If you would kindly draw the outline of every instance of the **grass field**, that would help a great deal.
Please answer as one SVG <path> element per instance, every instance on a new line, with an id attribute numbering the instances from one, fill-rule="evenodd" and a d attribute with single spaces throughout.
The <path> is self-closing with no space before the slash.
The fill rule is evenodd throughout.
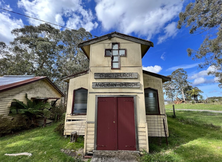
<path id="1" fill-rule="evenodd" d="M 174 105 L 175 107 L 175 109 L 191 109 L 206 110 L 211 110 L 222 111 L 222 104 L 211 104 L 197 103 L 195 104 L 187 103 L 185 104 L 178 104 Z M 165 105 L 166 110 L 172 110 L 172 104 L 167 104 L 169 105 Z"/>
<path id="2" fill-rule="evenodd" d="M 38 128 L 31 130 L 26 131 L 21 133 L 17 135 L 11 135 L 3 137 L 0 138 L 0 162 L 26 162 L 24 161 L 31 162 L 29 161 L 36 162 L 46 162 L 50 161 L 61 162 L 66 162 L 75 161 L 74 159 L 59 150 L 64 149 L 72 149 L 74 150 L 82 147 L 83 149 L 83 138 L 78 138 L 79 141 L 75 143 L 71 143 L 69 142 L 69 138 L 66 139 L 60 136 L 52 130 L 56 127 L 56 123 L 54 125 L 43 128 Z M 19 156 L 13 157 L 3 155 L 6 153 L 10 154 L 11 153 L 20 153 L 22 152 L 28 152 L 33 154 L 33 155 L 29 157 L 25 156 Z"/>
<path id="3" fill-rule="evenodd" d="M 169 143 L 168 147 L 165 142 L 165 138 L 149 138 L 150 154 L 146 154 L 141 157 L 141 161 L 147 162 L 148 161 L 168 161 L 203 162 L 221 162 L 222 156 L 222 114 L 212 113 L 206 112 L 176 111 L 177 118 L 172 118 L 172 111 L 167 111 L 168 119 L 168 123 L 170 136 L 168 139 Z M 3 137 L 0 137 L 0 162 L 22 162 L 37 161 L 45 162 L 52 161 L 59 162 L 78 161 L 59 151 L 62 149 L 77 149 L 83 147 L 83 138 L 79 138 L 79 141 L 75 143 L 70 143 L 69 138 L 65 139 L 53 131 L 57 124 L 52 124 L 54 125 L 44 128 L 38 128 L 20 133 L 16 135 L 11 135 Z M 28 152 L 34 155 L 30 157 L 24 156 L 11 157 L 3 155 L 6 153 L 19 153 L 22 152 Z"/>
<path id="4" fill-rule="evenodd" d="M 141 159 L 141 161 L 170 161 L 205 162 L 210 162 L 208 161 L 217 162 L 221 162 L 222 156 L 222 132 L 221 128 L 210 125 L 199 123 L 194 120 L 193 121 L 185 118 L 179 118 L 173 119 L 175 118 L 168 117 L 168 122 L 170 134 L 169 140 L 169 144 L 170 145 L 166 146 L 164 137 L 161 139 L 161 143 L 157 138 L 149 138 L 150 144 L 150 148 L 151 154 L 144 155 Z"/>

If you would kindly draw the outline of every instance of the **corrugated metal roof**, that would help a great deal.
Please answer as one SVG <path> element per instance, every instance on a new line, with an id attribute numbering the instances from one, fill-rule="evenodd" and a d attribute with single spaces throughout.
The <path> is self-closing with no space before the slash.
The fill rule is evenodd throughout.
<path id="1" fill-rule="evenodd" d="M 36 77 L 33 75 L 6 75 L 2 77 L 0 77 L 0 86 L 14 83 L 22 81 Z"/>
<path id="2" fill-rule="evenodd" d="M 32 75 L 10 75 L 6 76 L 0 77 L 0 92 L 3 91 L 18 87 L 24 85 L 44 79 L 48 81 L 63 97 L 64 95 L 57 86 L 53 83 L 52 82 L 50 79 L 45 76 L 36 76 L 36 77 Z"/>

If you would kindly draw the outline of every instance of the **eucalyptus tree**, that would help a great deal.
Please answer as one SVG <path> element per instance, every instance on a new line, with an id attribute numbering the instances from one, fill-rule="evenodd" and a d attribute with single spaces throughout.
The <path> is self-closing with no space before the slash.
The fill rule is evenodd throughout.
<path id="1" fill-rule="evenodd" d="M 174 82 L 171 80 L 172 81 L 168 81 L 163 84 L 164 93 L 168 99 L 171 99 L 173 103 L 174 98 L 177 97 L 175 86 Z M 170 77 L 169 75 L 168 77 Z"/>
<path id="2" fill-rule="evenodd" d="M 204 67 L 214 65 L 217 69 L 217 71 L 211 72 L 208 74 L 212 74 L 219 78 L 219 82 L 220 82 L 219 86 L 222 87 L 222 71 L 221 73 L 222 67 L 222 1 L 220 0 L 195 0 L 195 2 L 192 2 L 187 5 L 185 11 L 180 13 L 177 28 L 181 29 L 183 25 L 184 26 L 190 27 L 190 32 L 191 34 L 199 32 L 204 33 L 206 33 L 206 37 L 202 44 L 201 45 L 198 50 L 194 50 L 189 48 L 187 49 L 188 55 L 193 57 L 193 59 L 204 59 L 204 63 L 200 64 L 200 67 Z"/>
<path id="3" fill-rule="evenodd" d="M 174 88 L 176 89 L 176 93 L 181 94 L 184 101 L 185 101 L 185 95 L 184 91 L 185 89 L 189 84 L 187 80 L 188 74 L 187 76 L 187 72 L 184 69 L 180 68 L 172 72 L 171 76 L 170 74 L 171 78 L 171 79 L 173 83 Z"/>
<path id="4" fill-rule="evenodd" d="M 15 37 L 13 41 L 8 46 L 4 42 L 0 43 L 0 49 L 2 49 L 0 52 L 0 65 L 1 69 L 0 75 L 19 75 L 30 74 L 40 76 L 47 76 L 58 83 L 60 83 L 62 77 L 75 73 L 88 68 L 88 59 L 84 56 L 82 51 L 78 48 L 78 44 L 83 41 L 91 38 L 91 34 L 81 27 L 79 30 L 68 30 L 62 31 L 51 26 L 47 24 L 41 24 L 38 26 L 25 26 L 22 28 L 11 30 Z"/>

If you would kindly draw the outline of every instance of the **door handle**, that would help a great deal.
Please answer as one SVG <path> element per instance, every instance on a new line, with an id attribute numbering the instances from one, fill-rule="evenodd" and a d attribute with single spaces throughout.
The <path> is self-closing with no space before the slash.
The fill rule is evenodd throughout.
<path id="1" fill-rule="evenodd" d="M 112 122 L 115 123 L 115 121 Z"/>

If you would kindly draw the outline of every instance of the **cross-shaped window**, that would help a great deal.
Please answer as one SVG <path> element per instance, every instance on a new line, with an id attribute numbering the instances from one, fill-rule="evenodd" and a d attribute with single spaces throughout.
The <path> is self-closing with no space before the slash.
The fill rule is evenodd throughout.
<path id="1" fill-rule="evenodd" d="M 105 57 L 111 57 L 111 68 L 114 69 L 120 69 L 120 57 L 126 57 L 126 49 L 120 49 L 119 45 L 120 47 L 120 44 L 118 43 L 112 43 L 112 49 L 105 49 Z"/>

